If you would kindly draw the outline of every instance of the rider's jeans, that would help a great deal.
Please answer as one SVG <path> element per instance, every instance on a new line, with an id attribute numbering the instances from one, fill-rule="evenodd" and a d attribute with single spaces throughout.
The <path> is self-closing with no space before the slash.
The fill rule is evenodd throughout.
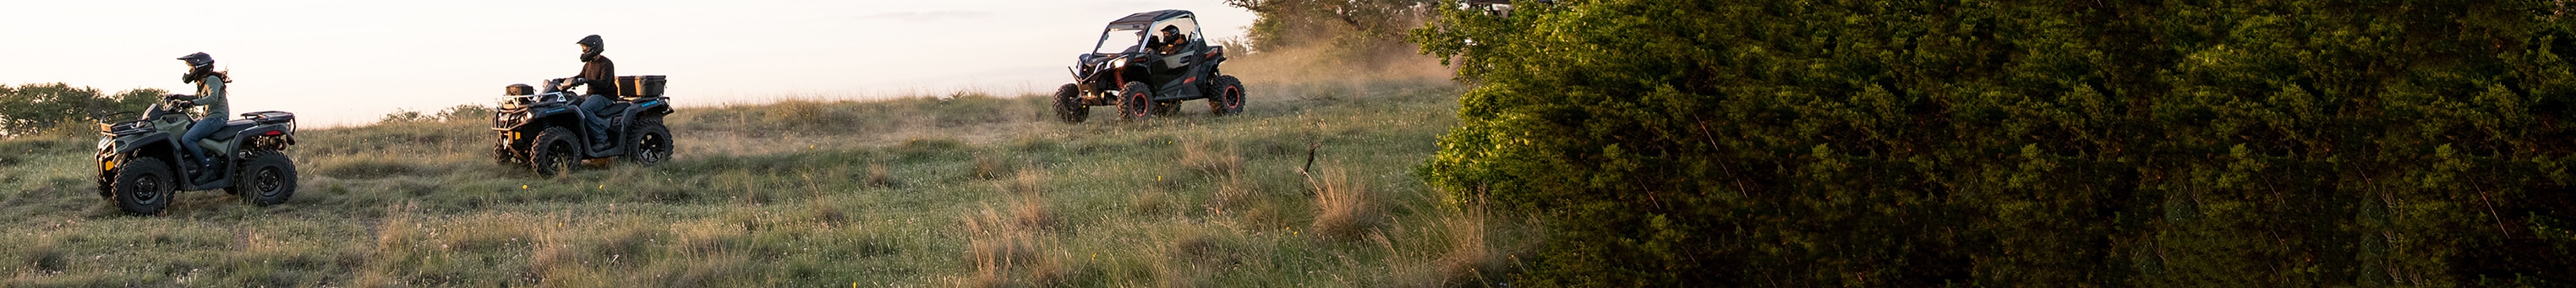
<path id="1" fill-rule="evenodd" d="M 606 139 L 607 127 L 607 115 L 600 115 L 600 110 L 613 103 L 613 99 L 603 95 L 588 95 L 579 105 L 582 114 L 590 118 L 588 128 L 594 142 L 599 142 Z"/>
<path id="2" fill-rule="evenodd" d="M 200 120 L 182 135 L 180 143 L 185 149 L 199 160 L 201 165 L 210 165 L 214 162 L 206 156 L 206 151 L 199 146 L 198 141 L 207 137 L 224 127 L 227 121 L 223 116 L 213 116 Z"/>

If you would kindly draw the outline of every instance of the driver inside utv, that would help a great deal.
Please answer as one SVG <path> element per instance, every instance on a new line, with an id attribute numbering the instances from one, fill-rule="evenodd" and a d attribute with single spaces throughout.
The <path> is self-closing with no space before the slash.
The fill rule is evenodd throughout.
<path id="1" fill-rule="evenodd" d="M 619 92 L 619 87 L 615 80 L 614 65 L 610 59 L 600 55 L 604 48 L 604 42 L 599 35 L 589 35 L 576 42 L 582 47 L 581 60 L 585 63 L 580 73 L 558 89 L 567 90 L 575 86 L 588 86 L 578 105 L 583 116 L 589 119 L 587 127 L 592 144 L 607 143 L 607 117 L 600 111 L 614 102 L 612 96 Z"/>
<path id="2" fill-rule="evenodd" d="M 179 139 L 179 143 L 188 154 L 195 158 L 200 169 L 194 169 L 200 173 L 193 178 L 200 182 L 207 181 L 217 175 L 213 170 L 214 161 L 197 142 L 210 136 L 225 126 L 229 115 L 225 85 L 231 81 L 226 73 L 213 71 L 214 61 L 210 55 L 200 52 L 176 58 L 183 61 L 189 68 L 189 72 L 182 77 L 183 83 L 193 83 L 196 87 L 198 95 L 176 94 L 166 94 L 162 98 L 187 101 L 197 106 L 201 116 Z"/>
<path id="3" fill-rule="evenodd" d="M 1187 39 L 1179 33 L 1178 28 L 1172 25 L 1166 25 L 1159 31 L 1155 37 L 1156 39 L 1149 40 L 1149 44 L 1161 55 L 1170 55 L 1180 52 L 1180 48 L 1187 43 Z"/>

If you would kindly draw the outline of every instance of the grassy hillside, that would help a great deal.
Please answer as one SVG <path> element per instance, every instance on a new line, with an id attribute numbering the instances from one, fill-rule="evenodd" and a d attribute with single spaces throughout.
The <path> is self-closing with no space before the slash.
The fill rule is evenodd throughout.
<path id="1" fill-rule="evenodd" d="M 485 122 L 396 122 L 364 127 L 306 131 L 292 152 L 303 177 L 299 194 L 286 204 L 258 208 L 219 191 L 182 193 L 164 216 L 128 217 L 91 193 L 90 135 L 38 137 L 0 141 L 0 174 L 0 226 L 0 286 L 522 286 L 627 287 L 650 286 L 1186 286 L 1420 286 L 1481 280 L 1508 261 L 1507 248 L 1532 234 L 1472 212 L 1446 208 L 1412 173 L 1414 167 L 1437 150 L 1434 137 L 1455 124 L 1456 86 L 1437 80 L 1252 83 L 1252 105 L 1242 117 L 1210 118 L 1197 101 L 1181 116 L 1125 124 L 1101 106 L 1088 124 L 1050 122 L 1045 98 L 966 94 L 881 101 L 789 101 L 775 104 L 684 108 L 670 119 L 680 147 L 674 161 L 651 167 L 606 162 L 565 177 L 544 178 L 490 161 Z M 1315 174 L 1301 174 L 1313 147 Z"/>

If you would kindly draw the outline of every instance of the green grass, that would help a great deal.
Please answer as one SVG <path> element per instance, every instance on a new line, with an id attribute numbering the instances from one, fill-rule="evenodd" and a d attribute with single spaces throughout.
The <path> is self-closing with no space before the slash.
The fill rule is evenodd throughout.
<path id="1" fill-rule="evenodd" d="M 544 178 L 490 162 L 486 122 L 390 122 L 373 126 L 303 131 L 301 144 L 290 151 L 302 173 L 301 191 L 287 204 L 258 208 L 219 191 L 183 192 L 163 216 L 126 216 L 92 193 L 89 135 L 30 137 L 0 141 L 0 149 L 24 153 L 0 157 L 0 244 L 0 286 L 572 286 L 576 287 L 703 286 L 1441 286 L 1475 282 L 1495 274 L 1535 231 L 1466 209 L 1445 208 L 1411 170 L 1438 149 L 1434 137 L 1454 125 L 1457 87 L 1442 80 L 1254 83 L 1247 115 L 1210 118 L 1197 101 L 1181 115 L 1134 123 L 1116 120 L 1113 107 L 1096 107 L 1090 123 L 1054 123 L 1042 97 L 995 97 L 975 93 L 866 102 L 793 100 L 773 104 L 683 108 L 669 119 L 680 147 L 674 160 L 651 168 L 611 161 L 564 177 Z M 1300 172 L 1317 143 L 1314 178 Z"/>

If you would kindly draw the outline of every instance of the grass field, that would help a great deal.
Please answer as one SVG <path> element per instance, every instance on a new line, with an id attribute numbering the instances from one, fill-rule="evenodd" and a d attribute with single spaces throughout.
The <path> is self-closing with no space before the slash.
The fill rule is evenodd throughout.
<path id="1" fill-rule="evenodd" d="M 302 175 L 299 194 L 285 204 L 259 208 L 220 191 L 183 192 L 163 216 L 126 216 L 92 193 L 91 135 L 72 134 L 0 141 L 0 176 L 0 252 L 0 286 L 379 286 L 758 287 L 927 286 L 1452 286 L 1497 276 L 1533 232 L 1471 210 L 1448 207 L 1413 175 L 1413 168 L 1437 149 L 1435 138 L 1455 123 L 1457 86 L 1442 80 L 1270 81 L 1248 76 L 1251 103 L 1244 116 L 1210 117 L 1196 100 L 1180 115 L 1134 123 L 1115 120 L 1114 107 L 1096 107 L 1090 123 L 1052 122 L 1044 98 L 967 93 L 865 102 L 798 100 L 770 103 L 685 107 L 669 119 L 680 147 L 675 160 L 652 167 L 601 162 L 566 177 L 544 178 L 490 161 L 486 121 L 393 122 L 363 127 L 302 131 L 302 143 L 289 151 Z M 1312 177 L 1301 172 L 1314 154 Z"/>

